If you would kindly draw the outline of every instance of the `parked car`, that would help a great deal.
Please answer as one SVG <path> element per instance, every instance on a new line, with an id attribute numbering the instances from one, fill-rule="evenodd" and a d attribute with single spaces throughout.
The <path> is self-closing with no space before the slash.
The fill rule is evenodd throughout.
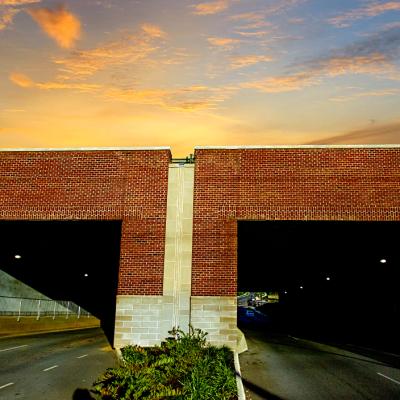
<path id="1" fill-rule="evenodd" d="M 246 316 L 250 317 L 254 317 L 255 315 L 254 310 L 250 309 L 247 309 L 246 312 Z"/>

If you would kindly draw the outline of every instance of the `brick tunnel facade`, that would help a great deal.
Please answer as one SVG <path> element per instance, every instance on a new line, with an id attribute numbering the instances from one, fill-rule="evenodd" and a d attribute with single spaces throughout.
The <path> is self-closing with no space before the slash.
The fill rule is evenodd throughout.
<path id="1" fill-rule="evenodd" d="M 0 220 L 121 220 L 122 227 L 114 344 L 117 348 L 130 343 L 149 345 L 159 344 L 173 326 L 187 327 L 189 323 L 208 332 L 211 342 L 236 347 L 238 339 L 236 324 L 237 260 L 237 220 L 293 220 L 400 221 L 400 145 L 377 146 L 295 146 L 195 148 L 195 164 L 172 164 L 170 148 L 135 148 L 55 150 L 48 149 L 24 150 L 0 150 Z"/>

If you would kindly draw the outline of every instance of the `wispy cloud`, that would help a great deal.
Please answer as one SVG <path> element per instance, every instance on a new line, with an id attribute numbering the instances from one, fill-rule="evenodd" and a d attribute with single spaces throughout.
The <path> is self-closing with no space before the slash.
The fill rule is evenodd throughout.
<path id="1" fill-rule="evenodd" d="M 149 37 L 154 38 L 164 38 L 168 35 L 158 26 L 153 24 L 147 23 L 143 23 L 145 24 L 142 24 L 141 28 Z"/>
<path id="2" fill-rule="evenodd" d="M 399 89 L 393 88 L 395 89 L 386 89 L 371 91 L 366 91 L 347 95 L 337 96 L 331 97 L 329 100 L 336 102 L 346 102 L 356 100 L 361 98 L 370 97 L 380 97 L 393 96 L 400 95 L 400 89 Z"/>
<path id="3" fill-rule="evenodd" d="M 71 89 L 83 92 L 89 92 L 98 91 L 101 87 L 101 85 L 80 83 L 58 82 L 36 82 L 23 73 L 12 72 L 9 77 L 12 82 L 18 86 L 24 88 L 34 88 L 38 89 L 47 90 Z"/>
<path id="4" fill-rule="evenodd" d="M 360 129 L 355 130 L 339 135 L 313 141 L 306 144 L 319 144 L 323 145 L 336 144 L 383 144 L 381 143 L 390 144 L 400 144 L 400 122 L 393 122 L 388 124 L 377 125 L 373 124 Z"/>
<path id="5" fill-rule="evenodd" d="M 5 8 L 3 11 L 0 7 L 0 31 L 4 29 L 11 24 L 15 16 L 19 11 L 18 9 L 10 8 Z"/>
<path id="6" fill-rule="evenodd" d="M 241 42 L 241 39 L 222 37 L 209 37 L 207 39 L 210 44 L 215 47 L 223 48 L 228 50 L 233 48 L 233 47 Z"/>
<path id="7" fill-rule="evenodd" d="M 237 23 L 238 25 L 235 30 L 235 33 L 245 37 L 262 38 L 268 35 L 272 37 L 273 31 L 277 31 L 277 27 L 272 23 L 274 15 L 283 13 L 294 7 L 295 7 L 309 0 L 281 0 L 265 5 L 260 10 L 231 15 L 229 18 L 232 21 Z M 297 22 L 300 20 L 296 19 L 294 20 Z M 291 23 L 295 23 L 292 20 Z"/>
<path id="8" fill-rule="evenodd" d="M 233 15 L 228 19 L 239 22 L 242 24 L 239 29 L 257 29 L 272 25 L 272 23 L 266 20 L 267 16 L 264 12 L 249 12 Z"/>
<path id="9" fill-rule="evenodd" d="M 72 48 L 81 35 L 81 24 L 79 18 L 63 6 L 54 9 L 42 8 L 30 9 L 28 12 L 46 34 L 56 42 L 61 48 Z"/>
<path id="10" fill-rule="evenodd" d="M 265 7 L 265 15 L 269 16 L 284 12 L 290 9 L 298 6 L 307 2 L 309 0 L 281 0 L 279 1 L 273 2 L 273 4 L 269 4 L 271 5 Z"/>
<path id="11" fill-rule="evenodd" d="M 9 77 L 12 82 L 18 86 L 25 88 L 33 87 L 34 86 L 34 82 L 27 76 L 24 74 L 14 72 L 12 73 L 11 73 Z"/>
<path id="12" fill-rule="evenodd" d="M 0 6 L 19 6 L 28 4 L 32 4 L 41 2 L 41 0 L 0 0 Z"/>
<path id="13" fill-rule="evenodd" d="M 118 39 L 101 44 L 97 47 L 91 49 L 74 51 L 70 57 L 55 59 L 54 62 L 59 66 L 60 72 L 60 76 L 64 79 L 82 79 L 87 78 L 104 69 L 127 64 L 134 64 L 144 60 L 158 49 L 157 42 L 167 35 L 157 26 L 148 24 L 144 24 L 138 32 L 134 33 L 125 33 Z"/>
<path id="14" fill-rule="evenodd" d="M 270 34 L 270 32 L 268 31 L 262 30 L 258 30 L 256 31 L 235 31 L 235 34 L 245 37 L 252 38 L 261 38 L 266 36 Z"/>
<path id="15" fill-rule="evenodd" d="M 268 17 L 285 12 L 292 8 L 296 7 L 302 4 L 307 2 L 309 0 L 279 0 L 281 1 L 276 1 L 271 4 L 264 5 L 260 10 L 237 14 L 230 16 L 230 20 L 237 21 L 247 24 L 242 29 L 256 29 L 265 26 L 271 25 L 271 22 L 266 20 Z"/>
<path id="16" fill-rule="evenodd" d="M 193 8 L 193 13 L 197 15 L 210 15 L 219 13 L 226 10 L 230 5 L 230 1 L 228 0 L 215 0 L 217 1 L 205 2 L 190 6 Z"/>
<path id="17" fill-rule="evenodd" d="M 302 72 L 294 74 L 285 76 L 278 76 L 272 77 L 257 81 L 244 83 L 241 86 L 245 88 L 249 88 L 256 89 L 263 92 L 270 93 L 276 93 L 296 91 L 315 84 L 318 82 L 317 78 L 312 75 L 314 74 L 307 72 Z"/>
<path id="18" fill-rule="evenodd" d="M 300 65 L 295 72 L 280 76 L 268 78 L 254 82 L 245 83 L 241 86 L 248 88 L 252 88 L 271 93 L 294 91 L 320 83 L 322 77 L 332 77 L 349 74 L 367 74 L 383 76 L 389 79 L 399 79 L 399 71 L 394 62 L 400 55 L 399 44 L 400 46 L 400 29 L 396 28 L 380 32 L 352 45 L 336 51 L 330 55 L 313 59 Z"/>
<path id="19" fill-rule="evenodd" d="M 106 100 L 145 105 L 151 105 L 158 106 L 173 111 L 178 111 L 189 112 L 215 108 L 217 104 L 223 101 L 232 95 L 238 88 L 232 87 L 210 87 L 199 85 L 195 85 L 178 88 L 136 88 L 126 89 L 114 86 L 60 81 L 36 82 L 26 75 L 18 72 L 14 72 L 10 74 L 9 79 L 16 85 L 22 88 L 29 89 L 35 89 L 48 91 L 53 90 L 70 90 L 82 93 L 91 93 Z"/>
<path id="20" fill-rule="evenodd" d="M 14 18 L 19 12 L 23 10 L 23 6 L 27 5 L 41 2 L 41 0 L 0 0 L 0 31 L 8 27 L 12 23 Z"/>
<path id="21" fill-rule="evenodd" d="M 386 55 L 381 53 L 374 53 L 364 56 L 360 55 L 331 57 L 325 60 L 321 60 L 320 65 L 319 63 L 321 74 L 332 76 L 336 76 L 348 74 L 384 74 L 395 68 L 391 63 Z"/>
<path id="22" fill-rule="evenodd" d="M 329 23 L 336 26 L 341 28 L 349 26 L 351 22 L 368 17 L 374 17 L 382 14 L 386 12 L 395 11 L 400 11 L 400 1 L 392 1 L 378 2 L 374 1 L 374 2 L 367 4 L 362 7 L 348 11 L 348 12 L 341 14 L 329 19 Z"/>
<path id="23" fill-rule="evenodd" d="M 221 101 L 224 97 L 222 93 L 217 93 L 215 89 L 202 86 L 191 86 L 189 87 L 174 89 L 153 89 L 139 90 L 131 89 L 109 88 L 105 90 L 104 95 L 107 98 L 124 102 L 140 104 L 146 104 L 159 106 L 166 109 L 174 111 L 181 111 L 188 112 L 214 108 L 217 103 Z"/>
<path id="24" fill-rule="evenodd" d="M 233 56 L 230 58 L 231 62 L 231 67 L 234 69 L 238 69 L 254 65 L 263 62 L 269 62 L 273 60 L 273 58 L 269 56 L 261 55 L 243 55 L 239 56 Z"/>

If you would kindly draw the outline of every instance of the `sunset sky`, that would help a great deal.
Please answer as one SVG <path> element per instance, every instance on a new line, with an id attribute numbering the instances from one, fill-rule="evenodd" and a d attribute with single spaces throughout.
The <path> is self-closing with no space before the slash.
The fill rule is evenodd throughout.
<path id="1" fill-rule="evenodd" d="M 38 147 L 171 146 L 174 156 L 183 156 L 192 152 L 195 145 L 352 144 L 381 144 L 400 143 L 400 1 L 336 0 L 224 0 L 205 1 L 184 0 L 0 0 L 0 148 Z"/>

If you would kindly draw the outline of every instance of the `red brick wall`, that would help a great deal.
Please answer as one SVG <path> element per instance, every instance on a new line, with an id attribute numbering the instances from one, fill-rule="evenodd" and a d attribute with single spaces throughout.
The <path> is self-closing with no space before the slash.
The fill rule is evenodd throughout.
<path id="1" fill-rule="evenodd" d="M 272 148 L 268 149 L 196 149 L 193 236 L 192 295 L 236 295 L 237 257 L 237 220 L 363 220 L 379 221 L 400 220 L 400 148 Z"/>
<path id="2" fill-rule="evenodd" d="M 162 295 L 165 226 L 168 179 L 168 165 L 171 156 L 169 150 L 103 150 L 101 151 L 46 151 L 0 152 L 0 219 L 13 220 L 123 220 L 122 231 L 119 281 L 118 294 Z"/>

